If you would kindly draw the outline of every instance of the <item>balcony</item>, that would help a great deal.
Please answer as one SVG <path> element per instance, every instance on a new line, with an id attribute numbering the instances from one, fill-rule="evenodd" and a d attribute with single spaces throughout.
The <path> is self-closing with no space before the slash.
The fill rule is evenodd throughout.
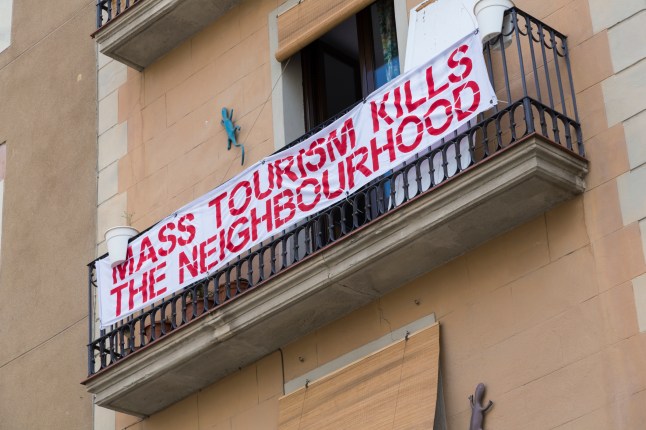
<path id="1" fill-rule="evenodd" d="M 97 31 L 93 34 L 98 44 L 100 52 L 138 70 L 143 69 L 184 41 L 204 28 L 240 2 L 242 0 L 97 0 Z"/>
<path id="2" fill-rule="evenodd" d="M 439 145 L 393 173 L 371 183 L 347 199 L 251 249 L 223 269 L 148 308 L 96 333 L 91 324 L 89 330 L 87 390 L 95 394 L 97 405 L 140 416 L 153 414 L 290 342 L 378 298 L 417 277 L 523 223 L 583 191 L 587 167 L 573 89 L 566 37 L 516 8 L 506 12 L 509 31 L 484 46 L 485 61 L 501 104 L 472 121 L 467 129 L 453 134 Z M 94 263 L 89 264 L 89 307 L 94 309 Z"/>

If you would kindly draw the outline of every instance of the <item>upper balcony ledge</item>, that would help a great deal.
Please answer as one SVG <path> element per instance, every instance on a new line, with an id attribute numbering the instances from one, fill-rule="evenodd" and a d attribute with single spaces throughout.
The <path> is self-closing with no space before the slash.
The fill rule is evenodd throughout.
<path id="1" fill-rule="evenodd" d="M 212 23 L 227 11 L 242 1 L 240 0 L 143 0 L 127 2 L 122 1 L 119 5 L 126 4 L 123 10 L 116 11 L 113 0 L 99 0 L 97 7 L 97 30 L 94 35 L 99 47 L 100 52 L 138 70 L 143 69 L 193 35 Z"/>
<path id="2" fill-rule="evenodd" d="M 340 240 L 337 244 L 315 253 L 221 307 L 178 329 L 169 335 L 127 356 L 116 365 L 99 372 L 85 381 L 88 390 L 96 395 L 96 403 L 101 406 L 139 416 L 150 415 L 192 394 L 311 331 L 321 327 L 395 289 L 415 278 L 546 211 L 553 206 L 583 192 L 587 163 L 585 159 L 533 133 L 506 149 L 491 156 L 436 188 L 422 194 Z"/>

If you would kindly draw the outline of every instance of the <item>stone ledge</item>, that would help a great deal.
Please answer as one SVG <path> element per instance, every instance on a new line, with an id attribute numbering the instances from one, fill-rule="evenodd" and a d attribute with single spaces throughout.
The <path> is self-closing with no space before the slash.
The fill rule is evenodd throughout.
<path id="1" fill-rule="evenodd" d="M 241 2 L 241 0 L 143 0 L 125 11 L 119 16 L 96 32 L 95 37 L 99 47 L 99 52 L 140 71 L 171 50 L 216 20 L 228 10 Z"/>
<path id="2" fill-rule="evenodd" d="M 313 255 L 253 290 L 249 290 L 228 305 L 197 320 L 165 338 L 85 381 L 88 390 L 96 395 L 96 403 L 100 406 L 140 416 L 150 415 L 188 396 L 308 333 L 337 319 L 479 245 L 539 215 L 555 205 L 583 192 L 587 161 L 537 136 L 531 137 L 425 194 L 342 240 L 330 248 Z"/>

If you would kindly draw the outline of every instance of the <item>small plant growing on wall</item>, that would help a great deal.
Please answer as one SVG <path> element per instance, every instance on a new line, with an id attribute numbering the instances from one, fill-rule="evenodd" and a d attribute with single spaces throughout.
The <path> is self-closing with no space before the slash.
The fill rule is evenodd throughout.
<path id="1" fill-rule="evenodd" d="M 128 226 L 132 226 L 132 221 L 134 214 L 134 212 L 131 212 L 123 211 L 122 217 L 125 221 L 125 225 Z"/>

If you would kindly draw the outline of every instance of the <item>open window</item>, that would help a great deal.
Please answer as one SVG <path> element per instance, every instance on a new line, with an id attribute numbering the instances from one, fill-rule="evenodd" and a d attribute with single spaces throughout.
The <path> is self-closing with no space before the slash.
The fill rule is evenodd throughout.
<path id="1" fill-rule="evenodd" d="M 301 52 L 305 129 L 309 130 L 343 111 L 369 95 L 373 91 L 399 75 L 400 69 L 394 6 L 392 0 L 378 0 L 369 6 L 351 16 L 305 47 Z"/>
<path id="2" fill-rule="evenodd" d="M 325 121 L 338 115 L 399 74 L 402 68 L 408 25 L 408 12 L 405 0 L 288 0 L 269 15 L 272 68 L 272 82 L 276 82 L 272 97 L 272 104 L 274 119 L 274 138 L 276 150 L 288 144 Z"/>
<path id="3" fill-rule="evenodd" d="M 273 65 L 273 79 L 277 84 L 272 100 L 276 149 L 300 139 L 303 135 L 339 116 L 374 91 L 399 75 L 402 68 L 400 55 L 405 49 L 400 41 L 407 31 L 407 15 L 406 2 L 402 0 L 304 0 L 289 2 L 269 17 L 276 19 L 277 30 L 272 36 L 272 56 L 281 62 Z M 293 239 L 300 250 L 321 248 L 378 215 L 378 206 L 387 204 L 389 188 L 384 188 L 374 195 L 340 202 L 330 208 L 315 221 L 307 220 L 308 233 Z"/>

